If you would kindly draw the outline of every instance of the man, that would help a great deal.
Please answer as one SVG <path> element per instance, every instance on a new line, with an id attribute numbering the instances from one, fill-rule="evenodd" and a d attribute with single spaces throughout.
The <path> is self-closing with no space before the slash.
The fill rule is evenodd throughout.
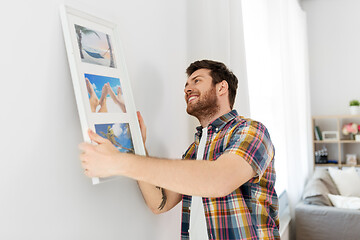
<path id="1" fill-rule="evenodd" d="M 182 200 L 182 222 L 181 235 L 182 239 L 202 240 L 207 239 L 279 239 L 278 199 L 275 191 L 274 148 L 271 142 L 269 134 L 265 126 L 258 122 L 238 116 L 236 111 L 232 109 L 234 103 L 238 81 L 235 75 L 222 63 L 207 60 L 193 62 L 187 69 L 188 78 L 184 90 L 188 113 L 198 118 L 200 124 L 195 135 L 195 142 L 191 144 L 181 160 L 174 160 L 154 158 L 121 153 L 108 141 L 89 131 L 90 138 L 99 145 L 94 145 L 83 143 L 79 146 L 83 152 L 80 157 L 87 176 L 92 177 L 106 177 L 116 175 L 123 175 L 137 180 L 147 204 L 154 213 L 166 212 L 175 206 Z M 146 134 L 144 122 L 139 114 L 139 121 L 145 142 Z"/>

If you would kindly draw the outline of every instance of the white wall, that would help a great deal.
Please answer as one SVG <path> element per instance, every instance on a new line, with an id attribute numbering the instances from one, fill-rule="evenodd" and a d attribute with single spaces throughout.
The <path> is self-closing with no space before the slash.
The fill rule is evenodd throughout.
<path id="1" fill-rule="evenodd" d="M 82 140 L 77 112 L 61 28 L 59 13 L 59 4 L 65 2 L 60 0 L 6 1 L 0 11 L 2 56 L 1 60 L 2 92 L 1 96 L 2 112 L 0 120 L 2 133 L 0 143 L 0 238 L 9 240 L 18 239 L 128 239 L 133 240 L 154 239 L 178 239 L 180 232 L 180 209 L 158 216 L 153 215 L 146 207 L 135 181 L 123 178 L 92 187 L 90 180 L 84 177 L 80 165 L 77 146 Z M 190 143 L 192 137 L 182 130 L 188 128 L 188 119 L 183 98 L 183 88 L 186 78 L 184 71 L 187 65 L 186 18 L 186 1 L 147 0 L 105 0 L 100 2 L 95 0 L 69 0 L 65 3 L 114 22 L 118 23 L 123 42 L 126 60 L 137 107 L 142 112 L 148 127 L 148 148 L 150 153 L 157 156 L 174 158 L 179 157 Z"/>
<path id="2" fill-rule="evenodd" d="M 21 239 L 101 239 L 158 240 L 178 239 L 180 234 L 180 206 L 168 213 L 158 216 L 153 215 L 146 207 L 135 181 L 123 178 L 95 186 L 83 174 L 78 157 L 79 152 L 77 146 L 82 141 L 82 137 L 61 28 L 59 13 L 59 5 L 64 3 L 118 24 L 136 105 L 142 113 L 148 128 L 147 146 L 150 154 L 161 157 L 179 158 L 193 139 L 195 121 L 186 115 L 183 90 L 186 79 L 185 70 L 189 63 L 195 60 L 207 58 L 225 62 L 239 78 L 238 96 L 235 105 L 241 115 L 249 116 L 248 95 L 242 29 L 241 2 L 236 0 L 218 0 L 209 2 L 204 0 L 175 1 L 157 0 L 104 0 L 100 2 L 95 0 L 39 0 L 31 1 L 19 0 L 5 3 L 0 9 L 1 39 L 2 92 L 0 96 L 2 111 L 0 120 L 2 135 L 0 142 L 0 239 L 14 240 Z"/>
<path id="3" fill-rule="evenodd" d="M 311 102 L 312 114 L 315 115 L 349 114 L 348 107 L 350 100 L 355 99 L 360 100 L 360 43 L 360 17 L 359 13 L 360 7 L 360 1 L 356 0 L 303 0 L 302 5 L 307 14 L 309 47 L 310 75 Z"/>

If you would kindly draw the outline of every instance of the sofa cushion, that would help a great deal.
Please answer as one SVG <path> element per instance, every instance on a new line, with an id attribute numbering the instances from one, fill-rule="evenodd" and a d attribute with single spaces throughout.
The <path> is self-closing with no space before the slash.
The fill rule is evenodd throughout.
<path id="1" fill-rule="evenodd" d="M 339 191 L 333 180 L 330 175 L 328 170 L 324 168 L 316 168 L 314 172 L 313 177 L 315 179 L 320 179 L 325 185 L 328 189 L 329 193 L 335 195 L 340 195 Z"/>
<path id="2" fill-rule="evenodd" d="M 342 170 L 331 168 L 329 168 L 329 172 L 336 185 L 339 190 L 341 196 L 347 196 L 360 197 L 360 177 L 357 173 L 354 167 L 351 168 Z M 333 194 L 335 195 L 339 195 L 339 194 Z"/>
<path id="3" fill-rule="evenodd" d="M 314 178 L 314 177 L 310 179 L 305 188 L 303 195 L 304 202 L 307 204 L 317 205 L 332 206 L 331 202 L 328 197 L 329 191 L 325 184 L 324 183 L 320 178 Z"/>
<path id="4" fill-rule="evenodd" d="M 355 209 L 360 209 L 360 197 L 347 197 L 345 196 L 328 194 L 329 199 L 330 199 L 334 206 L 338 208 Z"/>

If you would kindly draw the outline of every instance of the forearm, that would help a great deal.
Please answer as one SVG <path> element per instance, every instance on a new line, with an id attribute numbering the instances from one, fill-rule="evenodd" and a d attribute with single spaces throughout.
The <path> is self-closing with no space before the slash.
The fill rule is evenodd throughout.
<path id="1" fill-rule="evenodd" d="M 89 137 L 99 145 L 83 143 L 78 146 L 82 151 L 80 158 L 87 177 L 105 177 L 117 175 L 125 176 L 157 186 L 161 187 L 168 190 L 173 193 L 173 199 L 178 200 L 182 194 L 206 197 L 220 197 L 225 196 L 252 178 L 256 175 L 255 171 L 250 163 L 236 154 L 226 153 L 222 154 L 216 161 L 180 160 L 172 160 L 147 157 L 131 154 L 121 153 L 113 146 L 109 140 L 103 138 L 89 130 Z"/>
<path id="2" fill-rule="evenodd" d="M 163 188 L 158 187 L 154 185 L 142 181 L 138 181 L 138 184 L 143 196 L 146 203 L 153 213 L 157 214 L 162 212 L 166 210 L 164 208 L 167 202 L 167 196 Z"/>
<path id="3" fill-rule="evenodd" d="M 174 199 L 173 195 L 177 193 L 175 193 L 170 192 L 170 191 L 160 187 L 141 181 L 137 181 L 140 189 L 142 193 L 144 199 L 147 205 L 151 210 L 154 214 L 157 214 L 168 211 L 172 208 L 180 201 L 181 197 L 179 195 L 178 200 Z M 146 155 L 147 157 L 149 156 L 146 146 L 145 149 Z M 168 197 L 169 199 L 171 201 L 168 201 Z"/>
<path id="4" fill-rule="evenodd" d="M 205 197 L 217 197 L 226 195 L 230 189 L 226 184 L 227 177 L 235 172 L 227 171 L 229 170 L 219 171 L 216 161 L 204 161 L 182 160 L 175 160 L 163 159 L 126 154 L 120 154 L 115 157 L 121 158 L 117 162 L 121 163 L 118 169 L 118 174 L 122 175 L 157 186 L 182 194 L 202 196 Z"/>

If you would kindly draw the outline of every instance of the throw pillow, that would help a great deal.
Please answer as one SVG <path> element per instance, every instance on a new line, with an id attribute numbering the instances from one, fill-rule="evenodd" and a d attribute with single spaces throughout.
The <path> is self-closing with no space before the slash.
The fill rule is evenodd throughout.
<path id="1" fill-rule="evenodd" d="M 334 181 L 339 191 L 342 196 L 347 196 L 360 197 L 360 177 L 357 173 L 354 167 L 351 168 L 342 170 L 341 170 L 333 168 L 329 168 L 329 171 L 330 175 Z"/>
<path id="2" fill-rule="evenodd" d="M 356 209 L 360 209 L 360 198 L 358 197 L 349 197 L 337 195 L 328 194 L 328 196 L 331 201 L 335 207 L 339 208 Z"/>
<path id="3" fill-rule="evenodd" d="M 332 206 L 332 205 L 328 197 L 329 191 L 323 182 L 319 179 L 317 179 L 311 178 L 310 180 L 305 187 L 303 195 L 304 203 L 309 204 L 315 205 Z"/>
<path id="4" fill-rule="evenodd" d="M 316 168 L 314 172 L 313 177 L 315 179 L 320 179 L 325 185 L 328 189 L 330 194 L 336 195 L 340 195 L 339 191 L 336 186 L 330 175 L 328 170 L 325 168 Z"/>

